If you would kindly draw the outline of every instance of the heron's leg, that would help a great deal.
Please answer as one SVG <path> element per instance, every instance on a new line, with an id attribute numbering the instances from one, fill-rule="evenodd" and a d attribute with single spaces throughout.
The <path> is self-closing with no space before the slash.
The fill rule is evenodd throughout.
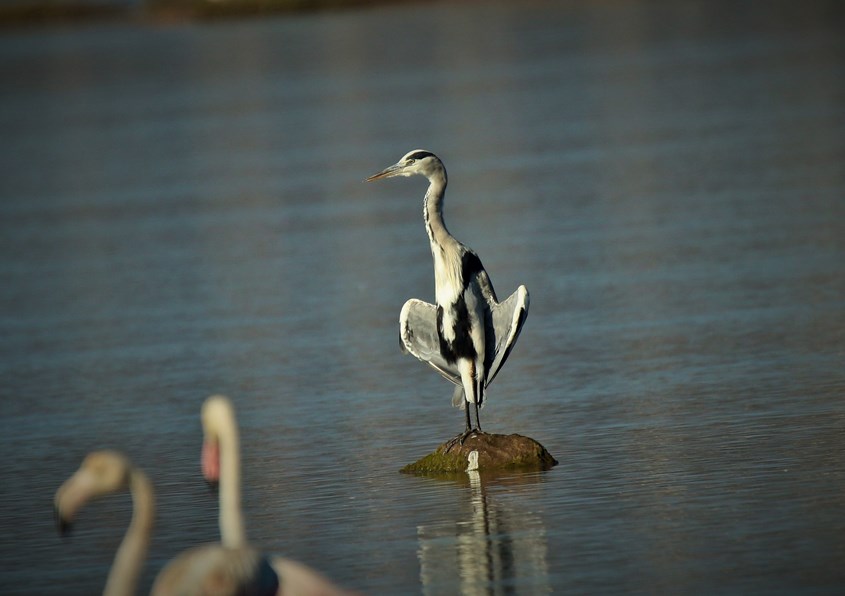
<path id="1" fill-rule="evenodd" d="M 477 420 L 476 428 L 472 428 L 470 412 L 470 403 L 466 404 L 467 423 L 466 430 L 460 436 L 461 446 L 469 436 L 473 435 L 477 432 L 481 432 L 479 414 L 479 407 L 476 401 L 474 402 L 474 406 L 476 414 L 476 422 Z"/>
<path id="2" fill-rule="evenodd" d="M 475 364 L 473 360 L 465 358 L 457 360 L 458 369 L 461 377 L 461 381 L 463 388 L 465 401 L 463 405 L 466 411 L 466 429 L 463 434 L 458 436 L 460 443 L 463 444 L 464 440 L 473 432 L 471 418 L 470 407 L 471 403 L 475 403 L 479 397 L 476 392 L 477 388 L 475 382 Z"/>
<path id="3" fill-rule="evenodd" d="M 476 427 L 479 432 L 483 432 L 480 425 L 480 408 L 477 402 L 475 404 L 476 426 Z"/>
<path id="4" fill-rule="evenodd" d="M 473 434 L 475 431 L 472 427 L 470 409 L 470 403 L 466 402 L 464 405 L 466 416 L 466 423 L 465 430 L 446 443 L 446 449 L 447 451 L 452 448 L 455 444 L 459 443 L 463 445 L 466 438 Z"/>
<path id="5" fill-rule="evenodd" d="M 475 395 L 476 398 L 474 402 L 476 422 L 476 428 L 479 433 L 483 433 L 480 422 L 480 408 L 484 398 L 484 382 L 479 378 L 480 374 L 476 374 L 474 378 L 476 394 Z"/>

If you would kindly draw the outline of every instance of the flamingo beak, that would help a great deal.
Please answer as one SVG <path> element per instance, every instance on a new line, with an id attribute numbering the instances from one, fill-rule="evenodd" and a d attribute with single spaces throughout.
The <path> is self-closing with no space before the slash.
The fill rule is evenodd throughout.
<path id="1" fill-rule="evenodd" d="M 213 489 L 219 484 L 220 470 L 220 455 L 219 444 L 215 441 L 207 440 L 203 442 L 201 463 L 203 475 L 206 481 Z"/>
<path id="2" fill-rule="evenodd" d="M 58 507 L 54 507 L 54 516 L 56 524 L 58 531 L 61 536 L 65 536 L 69 534 L 72 528 L 72 522 L 64 517 Z"/>

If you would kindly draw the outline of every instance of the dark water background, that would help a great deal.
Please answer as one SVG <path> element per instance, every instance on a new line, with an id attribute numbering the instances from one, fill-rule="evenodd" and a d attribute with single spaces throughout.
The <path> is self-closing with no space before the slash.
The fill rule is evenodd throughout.
<path id="1" fill-rule="evenodd" d="M 51 495 L 89 449 L 123 449 L 153 477 L 158 493 L 158 528 L 141 586 L 144 593 L 165 561 L 186 547 L 217 539 L 216 500 L 200 480 L 198 407 L 208 394 L 221 391 L 235 399 L 243 429 L 244 499 L 249 536 L 264 548 L 314 565 L 342 584 L 373 593 L 842 593 L 845 583 L 845 27 L 837 2 L 429 3 L 267 19 L 155 26 L 112 23 L 4 31 L 0 40 L 0 454 L 0 593 L 98 593 L 130 513 L 128 497 L 113 497 L 83 511 L 71 540 L 59 539 L 52 523 Z M 418 146 L 438 152 L 451 173 L 445 215 L 451 231 L 480 254 L 501 296 L 526 283 L 532 307 L 517 348 L 492 387 L 483 416 L 487 430 L 526 434 L 540 440 L 562 463 L 550 472 L 442 480 L 401 475 L 397 471 L 461 429 L 463 415 L 449 407 L 450 385 L 398 350 L 398 312 L 407 297 L 433 298 L 432 267 L 421 216 L 423 179 L 403 179 L 368 185 L 360 181 Z"/>

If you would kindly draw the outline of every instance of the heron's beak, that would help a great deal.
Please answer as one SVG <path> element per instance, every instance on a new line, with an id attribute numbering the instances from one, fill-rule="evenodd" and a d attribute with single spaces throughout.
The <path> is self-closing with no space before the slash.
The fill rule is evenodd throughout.
<path id="1" fill-rule="evenodd" d="M 387 178 L 398 175 L 402 168 L 402 164 L 397 163 L 387 168 L 382 171 L 367 178 L 365 181 L 369 182 L 384 178 Z"/>

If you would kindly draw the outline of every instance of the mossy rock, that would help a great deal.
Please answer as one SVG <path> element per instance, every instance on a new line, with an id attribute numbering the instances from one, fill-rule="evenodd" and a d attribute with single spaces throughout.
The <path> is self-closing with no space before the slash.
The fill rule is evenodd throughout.
<path id="1" fill-rule="evenodd" d="M 434 452 L 413 463 L 402 468 L 401 472 L 416 474 L 437 474 L 467 471 L 470 452 L 478 452 L 478 470 L 546 470 L 558 463 L 542 445 L 533 439 L 517 434 L 506 435 L 477 432 L 468 436 L 462 444 L 457 441 L 448 441 L 439 446 Z"/>

